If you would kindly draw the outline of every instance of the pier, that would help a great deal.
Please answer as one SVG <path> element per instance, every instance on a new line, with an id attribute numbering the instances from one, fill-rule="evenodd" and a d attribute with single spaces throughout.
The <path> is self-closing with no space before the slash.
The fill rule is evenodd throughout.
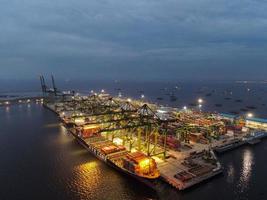
<path id="1" fill-rule="evenodd" d="M 215 155 L 207 145 L 196 144 L 194 145 L 179 141 L 171 134 L 166 133 L 174 129 L 168 127 L 176 121 L 172 118 L 165 120 L 161 120 L 152 109 L 145 104 L 138 108 L 139 102 L 133 104 L 126 100 L 122 99 L 115 99 L 119 106 L 115 106 L 111 111 L 111 97 L 97 96 L 105 106 L 104 112 L 99 112 L 101 105 L 95 105 L 95 114 L 90 110 L 86 110 L 85 104 L 96 104 L 95 100 L 96 96 L 83 97 L 83 101 L 79 95 L 64 103 L 60 102 L 45 102 L 44 106 L 57 113 L 65 125 L 71 125 L 71 130 L 76 130 L 86 125 L 96 125 L 100 127 L 98 131 L 102 138 L 106 138 L 106 140 L 118 145 L 123 145 L 128 152 L 141 151 L 155 160 L 160 174 L 161 180 L 169 184 L 179 190 L 183 190 L 212 177 L 222 172 L 221 166 Z M 80 107 L 80 110 L 72 110 L 73 107 Z M 121 112 L 117 108 L 121 108 L 128 109 Z M 92 121 L 87 121 L 89 117 Z M 172 142 L 168 141 L 171 137 Z M 154 104 L 152 107 L 157 108 Z M 114 114 L 114 118 L 110 118 Z M 129 112 L 127 116 L 126 112 Z M 120 124 L 114 124 L 115 122 Z"/>
<path id="2" fill-rule="evenodd" d="M 133 152 L 140 152 L 155 161 L 161 180 L 179 190 L 183 190 L 218 174 L 222 172 L 221 165 L 212 150 L 206 145 L 190 144 L 189 133 L 182 130 L 185 124 L 178 124 L 179 115 L 189 115 L 173 108 L 164 108 L 152 103 L 127 98 L 113 97 L 103 92 L 99 94 L 91 94 L 87 96 L 81 96 L 72 94 L 64 95 L 56 88 L 53 78 L 53 88 L 47 88 L 43 76 L 40 77 L 44 97 L 43 105 L 58 115 L 63 123 L 76 138 L 80 140 L 83 145 L 98 155 L 101 154 L 100 159 L 105 160 L 112 158 L 114 153 L 103 155 L 103 147 L 121 147 L 123 154 L 119 152 L 120 155 Z M 82 130 L 90 128 L 90 137 Z M 95 141 L 99 142 L 102 141 L 103 145 L 95 146 Z M 95 129 L 91 131 L 92 126 Z"/>
<path id="3" fill-rule="evenodd" d="M 264 130 L 265 123 L 262 127 L 252 127 L 244 118 L 232 118 L 228 115 L 224 115 L 213 113 L 207 113 L 195 110 L 184 109 L 165 107 L 149 102 L 118 97 L 113 97 L 102 90 L 99 94 L 79 95 L 69 92 L 65 93 L 58 90 L 53 79 L 53 88 L 47 88 L 43 77 L 41 77 L 43 96 L 40 102 L 47 108 L 59 116 L 62 123 L 75 138 L 86 148 L 97 157 L 114 168 L 135 178 L 153 187 L 153 185 L 149 179 L 156 179 L 164 182 L 178 190 L 184 190 L 211 178 L 221 173 L 223 168 L 220 163 L 215 153 L 227 151 L 248 144 L 254 144 L 259 140 L 267 136 Z M 129 165 L 124 163 L 129 161 Z"/>

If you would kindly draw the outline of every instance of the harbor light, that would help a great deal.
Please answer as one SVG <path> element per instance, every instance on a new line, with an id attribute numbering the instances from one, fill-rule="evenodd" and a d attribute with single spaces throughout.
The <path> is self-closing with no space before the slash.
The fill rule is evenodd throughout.
<path id="1" fill-rule="evenodd" d="M 202 104 L 199 104 L 199 108 L 202 108 Z"/>
<path id="2" fill-rule="evenodd" d="M 120 93 L 119 92 L 118 97 L 122 97 L 122 94 Z"/>
<path id="3" fill-rule="evenodd" d="M 104 93 L 106 91 L 103 89 L 102 88 L 101 93 Z"/>
<path id="4" fill-rule="evenodd" d="M 187 110 L 187 106 L 184 106 L 183 109 L 186 110 Z"/>
<path id="5" fill-rule="evenodd" d="M 253 116 L 253 114 L 252 113 L 248 113 L 247 116 L 248 118 L 252 118 Z"/>
<path id="6" fill-rule="evenodd" d="M 11 103 L 8 101 L 6 101 L 5 104 L 8 105 Z"/>
<path id="7" fill-rule="evenodd" d="M 145 97 L 144 93 L 143 95 L 142 93 L 141 98 L 144 99 Z"/>
<path id="8" fill-rule="evenodd" d="M 161 114 L 166 113 L 167 113 L 167 111 L 159 109 L 159 110 L 156 111 L 159 113 L 163 113 Z"/>
<path id="9" fill-rule="evenodd" d="M 114 138 L 113 141 L 114 144 L 119 145 L 123 145 L 123 140 L 119 138 Z"/>
<path id="10" fill-rule="evenodd" d="M 145 168 L 149 167 L 150 163 L 150 159 L 148 158 L 143 160 L 139 163 L 139 165 L 141 169 L 145 169 Z"/>
<path id="11" fill-rule="evenodd" d="M 94 92 L 94 90 L 89 91 L 93 94 Z"/>
<path id="12" fill-rule="evenodd" d="M 199 104 L 202 104 L 203 103 L 203 99 L 199 98 L 198 101 Z"/>
<path id="13" fill-rule="evenodd" d="M 126 100 L 129 102 L 133 101 L 129 98 Z"/>

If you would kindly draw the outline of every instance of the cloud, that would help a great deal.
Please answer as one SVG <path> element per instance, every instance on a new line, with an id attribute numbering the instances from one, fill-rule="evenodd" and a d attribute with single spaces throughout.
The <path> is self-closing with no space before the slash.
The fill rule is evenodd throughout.
<path id="1" fill-rule="evenodd" d="M 0 65 L 2 69 L 2 78 L 14 76 L 18 68 L 22 73 L 16 75 L 26 77 L 40 72 L 65 70 L 67 75 L 72 76 L 74 65 L 78 71 L 89 72 L 91 77 L 109 69 L 110 78 L 123 76 L 131 78 L 133 74 L 138 74 L 140 70 L 147 69 L 153 70 L 154 78 L 161 77 L 166 68 L 173 73 L 165 76 L 176 77 L 175 73 L 182 78 L 190 78 L 193 70 L 200 68 L 207 72 L 195 78 L 206 78 L 215 77 L 218 70 L 225 71 L 225 77 L 233 78 L 228 73 L 232 67 L 250 69 L 255 73 L 255 78 L 263 77 L 262 70 L 266 68 L 267 33 L 267 2 L 262 0 L 237 0 L 233 1 L 223 0 L 214 1 L 210 0 L 139 0 L 135 1 L 127 0 L 93 0 L 89 1 L 79 0 L 56 0 L 52 2 L 43 0 L 29 0 L 25 1 L 17 0 L 10 1 L 3 0 L 0 9 Z M 83 73 L 75 73 L 75 77 L 80 75 L 86 77 Z M 144 73 L 139 78 L 147 78 Z M 179 74 L 183 70 L 183 77 Z M 244 78 L 250 76 L 243 74 Z"/>

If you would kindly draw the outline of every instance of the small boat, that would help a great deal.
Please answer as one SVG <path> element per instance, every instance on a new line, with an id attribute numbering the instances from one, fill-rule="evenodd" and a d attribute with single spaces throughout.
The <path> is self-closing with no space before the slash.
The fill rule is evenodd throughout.
<path id="1" fill-rule="evenodd" d="M 256 144 L 256 143 L 260 142 L 261 139 L 265 137 L 267 137 L 267 132 L 254 132 L 252 133 L 251 133 L 245 136 L 244 141 L 245 141 L 249 144 Z"/>
<path id="2" fill-rule="evenodd" d="M 256 139 L 246 142 L 251 145 L 253 145 L 258 143 L 262 140 L 258 139 Z"/>
<path id="3" fill-rule="evenodd" d="M 257 109 L 257 107 L 253 106 L 246 106 L 246 108 L 251 109 Z"/>
<path id="4" fill-rule="evenodd" d="M 241 99 L 237 99 L 236 101 L 235 99 L 235 102 L 240 103 L 243 101 Z"/>
<path id="5" fill-rule="evenodd" d="M 237 139 L 235 139 L 230 142 L 228 142 L 228 143 L 221 146 L 216 147 L 214 148 L 215 152 L 220 153 L 226 152 L 226 151 L 234 149 L 241 146 L 247 142 Z"/>

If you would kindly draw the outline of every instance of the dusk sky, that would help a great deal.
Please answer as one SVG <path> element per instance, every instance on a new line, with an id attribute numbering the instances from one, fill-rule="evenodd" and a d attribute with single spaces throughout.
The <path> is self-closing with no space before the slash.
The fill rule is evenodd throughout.
<path id="1" fill-rule="evenodd" d="M 199 80 L 212 79 L 218 80 L 249 79 L 267 79 L 267 1 L 262 0 L 133 0 L 16 0 L 1 0 L 0 13 L 0 64 L 1 68 L 0 79 L 32 79 L 42 73 L 46 75 L 53 73 L 60 79 L 146 79 L 150 80 L 173 79 L 195 79 Z"/>

